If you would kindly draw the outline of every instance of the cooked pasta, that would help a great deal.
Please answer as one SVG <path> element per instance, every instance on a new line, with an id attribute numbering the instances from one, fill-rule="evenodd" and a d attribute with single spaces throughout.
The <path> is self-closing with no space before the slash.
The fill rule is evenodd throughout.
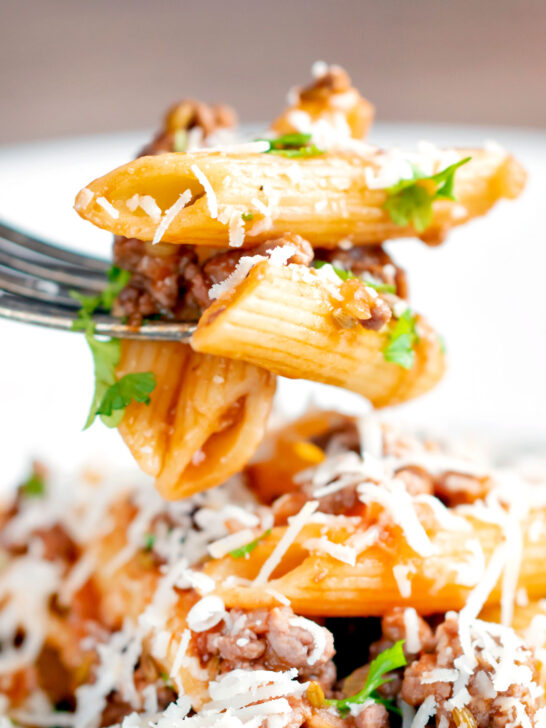
<path id="1" fill-rule="evenodd" d="M 166 502 L 145 483 L 101 481 L 93 474 L 69 487 L 37 470 L 32 477 L 43 481 L 40 493 L 24 482 L 16 499 L 3 510 L 0 542 L 7 563 L 0 573 L 0 621 L 4 647 L 0 652 L 0 678 L 5 714 L 20 725 L 145 726 L 151 721 L 170 728 L 186 723 L 190 726 L 264 725 L 275 715 L 275 725 L 332 728 L 359 728 L 364 719 L 391 725 L 384 705 L 424 711 L 457 726 L 457 711 L 466 711 L 471 720 L 511 720 L 518 714 L 538 728 L 544 706 L 540 657 L 532 652 L 544 645 L 544 609 L 538 601 L 521 607 L 522 588 L 530 601 L 546 594 L 540 559 L 544 549 L 546 485 L 529 483 L 513 472 L 491 471 L 429 441 L 422 442 L 371 418 L 359 420 L 318 411 L 278 432 L 259 457 L 272 476 L 284 473 L 283 495 L 263 495 L 256 467 L 218 488 L 178 502 Z M 391 689 L 366 692 L 366 672 L 387 662 L 397 675 Z M 460 696 L 456 681 L 470 675 L 467 692 Z M 299 453 L 288 468 L 287 447 Z M 433 689 L 438 702 L 426 702 Z M 24 583 L 34 584 L 22 598 Z M 513 621 L 520 637 L 506 624 Z"/>
<path id="2" fill-rule="evenodd" d="M 249 364 L 194 352 L 188 345 L 174 342 L 152 342 L 124 341 L 118 376 L 141 371 L 154 371 L 157 384 L 149 405 L 135 402 L 130 404 L 119 427 L 120 433 L 144 472 L 155 477 L 156 486 L 162 495 L 169 499 L 184 497 L 219 484 L 241 469 L 251 457 L 263 438 L 275 388 L 275 378 L 268 372 Z"/>
<path id="3" fill-rule="evenodd" d="M 343 282 L 323 278 L 303 266 L 291 265 L 283 268 L 261 260 L 239 285 L 223 293 L 203 315 L 192 339 L 192 345 L 196 350 L 246 361 L 287 377 L 304 378 L 340 386 L 363 395 L 377 407 L 399 403 L 424 393 L 438 382 L 444 372 L 444 358 L 439 337 L 421 317 L 417 319 L 418 340 L 414 348 L 414 361 L 408 369 L 386 360 L 384 354 L 396 322 L 395 318 L 376 331 L 359 325 L 343 295 Z"/>
<path id="4" fill-rule="evenodd" d="M 116 234 L 148 241 L 226 247 L 253 246 L 289 231 L 303 236 L 315 246 L 332 247 L 347 239 L 356 245 L 371 244 L 418 234 L 414 226 L 394 223 L 384 206 L 389 196 L 385 189 L 400 180 L 400 170 L 411 169 L 404 156 L 372 149 L 364 156 L 351 152 L 330 152 L 302 159 L 264 153 L 263 142 L 255 142 L 252 152 L 201 151 L 185 154 L 167 154 L 137 159 L 90 183 L 76 198 L 76 212 L 95 225 Z M 434 203 L 431 221 L 420 234 L 430 241 L 442 239 L 448 230 L 486 212 L 500 199 L 518 197 L 526 177 L 519 164 L 506 151 L 467 149 L 437 151 L 432 157 L 431 174 L 469 157 L 470 161 L 457 171 L 454 191 L 456 202 L 445 198 Z M 131 210 L 127 203 L 136 195 L 153 199 L 163 214 L 159 222 L 140 208 Z M 431 154 L 408 156 L 416 164 L 431 166 Z M 244 216 L 250 216 L 253 222 L 245 222 Z"/>
<path id="5" fill-rule="evenodd" d="M 445 366 L 442 340 L 409 304 L 406 275 L 381 246 L 388 239 L 413 235 L 438 243 L 451 228 L 484 213 L 501 198 L 517 198 L 526 178 L 521 166 L 499 148 L 442 151 L 426 143 L 415 153 L 376 150 L 364 141 L 374 112 L 342 69 L 318 63 L 311 86 L 293 93 L 288 107 L 262 139 L 239 145 L 225 135 L 235 120 L 229 109 L 187 100 L 173 107 L 143 156 L 91 183 L 76 198 L 79 215 L 116 234 L 108 287 L 96 297 L 84 297 L 76 326 L 84 331 L 94 359 L 95 391 L 87 425 L 97 416 L 118 430 L 146 477 L 54 477 L 39 464 L 0 511 L 0 726 L 94 728 L 428 728 L 542 728 L 546 725 L 545 675 L 546 623 L 546 483 L 531 481 L 518 471 L 478 463 L 449 445 L 403 432 L 371 415 L 360 418 L 313 410 L 265 435 L 278 375 L 337 385 L 361 394 L 376 408 L 404 402 L 429 390 L 440 380 Z M 150 317 L 196 324 L 191 343 L 105 340 L 95 337 L 94 311 L 103 309 L 137 327 Z"/>

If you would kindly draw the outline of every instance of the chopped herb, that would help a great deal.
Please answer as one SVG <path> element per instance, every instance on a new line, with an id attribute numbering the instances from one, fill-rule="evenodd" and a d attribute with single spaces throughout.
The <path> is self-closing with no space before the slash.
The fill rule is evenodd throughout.
<path id="1" fill-rule="evenodd" d="M 114 410 L 120 410 L 124 409 L 133 401 L 141 403 L 150 404 L 150 399 L 149 395 L 154 389 L 156 385 L 156 380 L 155 375 L 151 372 L 140 372 L 127 374 L 120 378 L 116 383 L 109 387 L 102 399 L 97 414 L 110 416 Z"/>
<path id="2" fill-rule="evenodd" d="M 271 529 L 268 529 L 260 536 L 251 542 L 228 553 L 234 558 L 245 558 L 257 547 L 259 543 L 271 533 Z"/>
<path id="3" fill-rule="evenodd" d="M 183 129 L 177 129 L 174 134 L 173 148 L 174 152 L 181 153 L 187 151 L 188 137 L 187 130 Z"/>
<path id="4" fill-rule="evenodd" d="M 242 220 L 246 222 L 251 221 L 254 219 L 254 213 L 251 211 L 247 211 L 249 212 L 243 212 L 241 216 Z"/>
<path id="5" fill-rule="evenodd" d="M 319 260 L 315 260 L 313 263 L 314 269 L 320 269 L 327 265 L 331 265 L 333 270 L 341 280 L 345 281 L 357 277 L 350 271 L 334 266 L 327 262 Z"/>
<path id="6" fill-rule="evenodd" d="M 289 133 L 280 136 L 275 139 L 259 139 L 256 141 L 267 141 L 271 147 L 264 153 L 276 154 L 290 158 L 317 156 L 324 153 L 324 151 L 311 142 L 311 134 L 297 133 Z"/>
<path id="7" fill-rule="evenodd" d="M 115 299 L 130 280 L 131 274 L 127 271 L 123 270 L 112 264 L 107 273 L 108 282 L 102 292 L 93 296 L 86 296 L 81 294 L 76 291 L 70 291 L 71 297 L 78 301 L 81 307 L 78 316 L 78 321 L 74 322 L 73 329 L 78 330 L 86 329 L 87 321 L 94 312 L 98 309 L 111 310 L 113 303 Z"/>
<path id="8" fill-rule="evenodd" d="M 446 344 L 445 340 L 443 336 L 438 334 L 438 339 L 440 347 L 442 354 L 446 354 L 447 349 L 446 348 Z"/>
<path id="9" fill-rule="evenodd" d="M 433 175 L 426 176 L 417 168 L 413 167 L 413 177 L 409 179 L 403 179 L 386 189 L 387 197 L 383 207 L 389 214 L 394 223 L 401 226 L 412 224 L 417 232 L 423 232 L 430 224 L 432 217 L 432 204 L 434 200 L 441 199 L 454 200 L 454 187 L 455 173 L 458 168 L 470 161 L 471 157 L 467 157 Z"/>
<path id="10" fill-rule="evenodd" d="M 383 351 L 385 360 L 398 365 L 405 369 L 411 369 L 414 363 L 415 359 L 414 345 L 419 341 L 416 329 L 416 315 L 412 313 L 411 309 L 407 308 L 404 312 L 397 320 L 392 330 L 389 334 L 389 342 Z"/>
<path id="11" fill-rule="evenodd" d="M 380 282 L 375 282 L 365 278 L 361 279 L 365 284 L 365 285 L 372 288 L 381 293 L 396 293 L 396 286 Z M 353 278 L 358 278 L 352 272 L 336 266 L 331 266 L 340 279 L 344 281 Z M 325 261 L 315 260 L 313 264 L 314 268 L 319 269 L 327 265 L 332 265 Z"/>
<path id="12" fill-rule="evenodd" d="M 385 650 L 381 653 L 371 662 L 363 688 L 356 694 L 348 698 L 336 700 L 331 699 L 325 700 L 326 704 L 336 707 L 340 714 L 344 717 L 349 713 L 351 705 L 361 704 L 370 699 L 383 704 L 389 711 L 398 712 L 393 700 L 387 700 L 377 695 L 377 689 L 384 684 L 390 682 L 393 678 L 384 676 L 392 671 L 408 665 L 403 650 L 404 639 L 395 643 L 392 647 Z"/>
<path id="13" fill-rule="evenodd" d="M 72 326 L 72 330 L 83 330 L 93 358 L 95 382 L 95 388 L 89 413 L 83 430 L 88 429 L 98 414 L 106 426 L 113 428 L 118 426 L 122 419 L 127 405 L 134 401 L 150 404 L 149 395 L 155 387 L 155 375 L 150 372 L 126 374 L 117 381 L 116 368 L 120 360 L 121 348 L 121 341 L 115 338 L 102 340 L 95 337 L 95 324 L 91 317 L 97 308 L 110 310 L 116 297 L 127 284 L 130 278 L 130 273 L 112 265 L 107 274 L 109 282 L 103 291 L 95 296 L 84 296 L 75 291 L 71 292 L 72 297 L 82 305 Z"/>
<path id="14" fill-rule="evenodd" d="M 42 497 L 45 493 L 45 480 L 43 476 L 34 465 L 32 472 L 26 480 L 20 485 L 20 491 L 24 497 Z"/>
<path id="15" fill-rule="evenodd" d="M 372 281 L 366 278 L 362 280 L 365 284 L 365 285 L 374 289 L 380 293 L 387 293 L 396 294 L 396 286 L 392 284 L 389 284 L 381 282 Z"/>
<path id="16" fill-rule="evenodd" d="M 171 688 L 169 689 L 174 689 L 174 686 L 170 677 L 165 671 L 161 671 L 160 676 L 164 683 L 166 687 Z"/>
<path id="17" fill-rule="evenodd" d="M 155 544 L 156 538 L 155 534 L 151 533 L 147 533 L 144 537 L 144 550 L 147 551 L 151 551 L 153 548 Z"/>

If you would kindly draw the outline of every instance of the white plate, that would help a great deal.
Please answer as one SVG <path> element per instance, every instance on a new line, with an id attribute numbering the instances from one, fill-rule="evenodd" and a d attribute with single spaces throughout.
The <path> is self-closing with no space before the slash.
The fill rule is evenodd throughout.
<path id="1" fill-rule="evenodd" d="M 444 246 L 433 250 L 416 241 L 393 242 L 388 247 L 408 270 L 414 308 L 425 313 L 446 339 L 450 366 L 444 381 L 430 394 L 395 411 L 396 416 L 419 426 L 487 433 L 504 442 L 538 444 L 546 442 L 546 296 L 545 292 L 546 248 L 543 199 L 546 186 L 546 133 L 528 131 L 434 126 L 378 124 L 371 140 L 385 146 L 409 146 L 424 138 L 446 145 L 478 145 L 490 137 L 515 153 L 529 170 L 529 184 L 520 201 L 501 203 L 490 215 L 454 232 Z M 32 456 L 68 467 L 105 461 L 121 465 L 132 463 L 118 435 L 97 424 L 85 433 L 80 432 L 92 392 L 91 361 L 82 338 L 75 334 L 44 330 L 0 320 L 1 379 L 0 434 L 2 469 L 0 487 L 11 485 L 26 469 Z M 81 250 L 108 255 L 111 236 L 82 221 L 71 208 L 75 193 L 93 178 L 128 160 L 149 136 L 146 132 L 71 139 L 0 149 L 0 216 L 32 233 Z M 304 406 L 311 392 L 343 407 L 365 408 L 359 399 L 329 388 L 318 388 L 303 382 L 282 381 L 279 397 L 282 406 L 294 413 Z"/>

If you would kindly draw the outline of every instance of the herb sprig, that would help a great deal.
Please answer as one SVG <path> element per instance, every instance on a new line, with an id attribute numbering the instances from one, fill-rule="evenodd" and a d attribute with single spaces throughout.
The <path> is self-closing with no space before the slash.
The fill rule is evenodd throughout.
<path id="1" fill-rule="evenodd" d="M 359 705 L 370 699 L 383 704 L 389 710 L 393 712 L 399 712 L 393 701 L 385 699 L 377 694 L 377 689 L 392 680 L 392 677 L 385 677 L 388 673 L 407 665 L 403 649 L 404 639 L 395 643 L 392 647 L 385 650 L 376 657 L 370 664 L 363 688 L 351 697 L 337 700 L 331 699 L 325 700 L 326 704 L 335 707 L 344 718 L 349 713 L 352 705 Z"/>
<path id="2" fill-rule="evenodd" d="M 229 555 L 236 559 L 245 558 L 257 547 L 259 543 L 271 533 L 271 529 L 268 529 L 262 534 L 257 538 L 249 543 L 231 551 Z"/>
<path id="3" fill-rule="evenodd" d="M 403 368 L 408 370 L 413 367 L 415 360 L 415 354 L 414 347 L 419 339 L 416 329 L 417 317 L 408 307 L 400 316 L 397 320 L 392 330 L 389 334 L 389 342 L 382 352 L 386 361 L 397 364 Z"/>
<path id="4" fill-rule="evenodd" d="M 351 271 L 332 265 L 325 261 L 319 260 L 315 260 L 313 263 L 314 268 L 319 269 L 329 264 L 338 277 L 343 281 L 354 278 L 358 278 Z M 380 293 L 389 293 L 396 294 L 396 285 L 372 281 L 367 278 L 361 278 L 365 285 L 374 289 Z"/>
<path id="5" fill-rule="evenodd" d="M 265 141 L 269 143 L 269 149 L 264 152 L 283 156 L 289 158 L 297 158 L 317 156 L 323 154 L 325 150 L 318 148 L 312 141 L 312 135 L 307 133 L 289 133 L 280 136 L 274 139 L 259 139 L 255 141 Z"/>
<path id="6" fill-rule="evenodd" d="M 29 497 L 31 498 L 44 496 L 46 488 L 45 478 L 42 472 L 34 465 L 32 471 L 25 481 L 20 486 L 20 493 L 25 497 Z"/>
<path id="7" fill-rule="evenodd" d="M 71 291 L 71 296 L 80 303 L 81 307 L 72 326 L 73 330 L 83 330 L 93 358 L 95 385 L 91 406 L 83 429 L 90 427 L 98 414 L 106 427 L 115 428 L 120 424 L 127 406 L 133 401 L 150 404 L 149 394 L 154 390 L 156 383 L 154 372 L 147 372 L 126 374 L 118 380 L 116 376 L 116 368 L 119 363 L 121 354 L 121 343 L 119 339 L 98 339 L 95 334 L 95 324 L 91 315 L 98 309 L 110 311 L 115 299 L 130 279 L 130 273 L 112 265 L 107 274 L 108 282 L 104 290 L 95 296 L 85 296 L 75 291 Z"/>
<path id="8" fill-rule="evenodd" d="M 429 225 L 432 219 L 432 204 L 434 200 L 442 199 L 455 200 L 454 191 L 455 174 L 458 168 L 470 161 L 471 157 L 466 157 L 435 174 L 427 176 L 418 168 L 413 166 L 413 177 L 409 179 L 403 179 L 386 189 L 387 198 L 383 206 L 395 224 L 402 226 L 412 224 L 417 232 L 423 232 Z"/>

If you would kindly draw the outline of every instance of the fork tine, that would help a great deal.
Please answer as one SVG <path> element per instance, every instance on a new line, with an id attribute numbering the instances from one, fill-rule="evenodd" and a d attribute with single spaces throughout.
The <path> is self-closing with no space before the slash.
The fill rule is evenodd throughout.
<path id="1" fill-rule="evenodd" d="M 38 257 L 32 259 L 5 251 L 3 241 L 0 240 L 0 265 L 16 272 L 63 284 L 72 288 L 84 288 L 98 293 L 104 289 L 106 282 L 104 274 L 92 271 L 85 272 L 81 269 L 68 267 L 56 264 L 51 260 L 47 263 L 47 258 L 43 258 L 44 262 L 40 262 Z"/>
<path id="2" fill-rule="evenodd" d="M 0 264 L 0 289 L 9 293 L 73 308 L 80 308 L 80 303 L 70 296 L 69 289 L 57 282 L 51 280 L 33 277 L 22 273 L 18 273 Z M 80 292 L 88 295 L 94 293 L 88 289 L 80 290 Z"/>
<path id="3" fill-rule="evenodd" d="M 110 268 L 110 263 L 103 259 L 98 258 L 81 254 L 49 244 L 44 241 L 24 233 L 4 223 L 0 222 L 0 237 L 15 244 L 32 251 L 49 257 L 61 262 L 85 268 L 104 273 Z"/>
<path id="4" fill-rule="evenodd" d="M 43 301 L 32 300 L 15 295 L 0 292 L 0 317 L 9 320 L 63 330 L 71 330 L 71 326 L 77 317 L 77 313 Z M 96 325 L 95 330 L 97 334 L 119 338 L 155 340 L 165 340 L 187 341 L 195 330 L 195 324 L 156 322 L 145 324 L 138 328 L 128 326 L 109 316 L 95 316 L 94 320 Z"/>

